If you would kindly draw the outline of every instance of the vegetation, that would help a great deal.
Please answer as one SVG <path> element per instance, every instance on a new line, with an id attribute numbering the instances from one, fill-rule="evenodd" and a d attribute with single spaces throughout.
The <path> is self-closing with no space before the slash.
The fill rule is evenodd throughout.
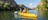
<path id="1" fill-rule="evenodd" d="M 0 11 L 11 11 L 15 10 L 13 11 L 18 10 L 18 6 L 15 2 L 15 4 L 12 2 L 0 1 Z"/>
<path id="2" fill-rule="evenodd" d="M 16 5 L 15 7 L 11 7 L 12 4 L 9 2 L 0 1 L 0 20 L 14 20 L 15 19 L 14 16 L 13 12 L 14 14 L 13 10 L 17 9 L 16 8 Z"/>
<path id="3" fill-rule="evenodd" d="M 48 20 L 48 8 L 47 4 L 48 6 L 48 1 L 46 0 L 42 0 L 40 1 L 44 4 L 42 5 L 38 5 L 38 7 L 37 7 L 40 13 L 43 20 Z"/>

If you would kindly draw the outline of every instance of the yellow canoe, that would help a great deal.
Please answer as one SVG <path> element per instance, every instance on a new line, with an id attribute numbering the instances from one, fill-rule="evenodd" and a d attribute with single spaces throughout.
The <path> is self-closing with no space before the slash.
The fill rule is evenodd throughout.
<path id="1" fill-rule="evenodd" d="M 29 18 L 36 19 L 37 17 L 37 15 L 29 13 L 20 13 L 19 11 L 18 15 L 19 13 L 20 18 Z"/>

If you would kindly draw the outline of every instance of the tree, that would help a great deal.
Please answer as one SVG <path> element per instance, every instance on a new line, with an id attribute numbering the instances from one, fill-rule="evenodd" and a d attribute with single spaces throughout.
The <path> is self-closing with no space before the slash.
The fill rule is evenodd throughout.
<path id="1" fill-rule="evenodd" d="M 6 3 L 2 6 L 5 8 L 9 7 L 10 3 Z"/>
<path id="2" fill-rule="evenodd" d="M 48 8 L 48 5 L 47 7 L 48 3 L 48 0 L 42 0 L 40 1 L 44 4 L 41 6 L 39 4 L 37 8 L 41 9 L 39 11 L 41 10 L 43 12 L 41 13 L 40 11 L 41 15 L 41 16 L 43 20 L 48 20 L 48 10 L 47 12 Z"/>

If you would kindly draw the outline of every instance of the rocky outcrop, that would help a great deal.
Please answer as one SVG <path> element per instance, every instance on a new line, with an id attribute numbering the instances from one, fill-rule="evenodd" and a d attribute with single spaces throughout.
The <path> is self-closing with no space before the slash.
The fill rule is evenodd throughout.
<path id="1" fill-rule="evenodd" d="M 29 10 L 33 10 L 32 9 L 27 7 L 23 4 L 19 4 L 19 6 L 18 4 L 19 8 L 23 8 L 21 9 L 26 8 Z"/>
<path id="2" fill-rule="evenodd" d="M 0 0 L 0 9 L 5 10 L 10 10 L 8 11 L 14 10 L 18 10 L 18 6 L 16 2 L 13 0 Z"/>

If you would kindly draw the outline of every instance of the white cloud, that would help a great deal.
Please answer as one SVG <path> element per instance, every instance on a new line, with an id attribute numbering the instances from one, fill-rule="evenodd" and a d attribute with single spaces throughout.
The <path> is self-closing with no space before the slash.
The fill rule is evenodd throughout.
<path id="1" fill-rule="evenodd" d="M 30 3 L 29 5 L 31 8 L 32 4 L 32 3 Z"/>
<path id="2" fill-rule="evenodd" d="M 33 8 L 32 5 L 32 3 L 31 2 L 28 6 L 30 7 L 28 8 Z"/>

